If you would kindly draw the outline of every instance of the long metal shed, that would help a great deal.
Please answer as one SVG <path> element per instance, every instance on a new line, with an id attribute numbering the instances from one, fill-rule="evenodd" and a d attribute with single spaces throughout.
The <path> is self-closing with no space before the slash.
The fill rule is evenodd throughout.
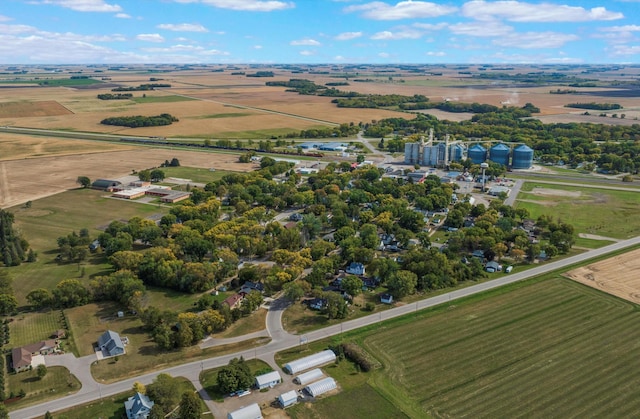
<path id="1" fill-rule="evenodd" d="M 300 385 L 305 385 L 324 377 L 324 373 L 318 368 L 316 368 L 300 375 L 294 378 L 294 382 Z"/>
<path id="2" fill-rule="evenodd" d="M 263 419 L 259 405 L 256 403 L 252 404 L 244 407 L 229 413 L 228 412 L 227 419 Z"/>
<path id="3" fill-rule="evenodd" d="M 296 373 L 335 361 L 336 357 L 335 353 L 331 350 L 326 350 L 291 362 L 284 365 L 284 371 L 290 374 L 296 374 Z"/>
<path id="4" fill-rule="evenodd" d="M 322 380 L 312 383 L 305 387 L 306 392 L 313 397 L 316 397 L 337 388 L 337 384 L 332 377 L 328 377 Z"/>

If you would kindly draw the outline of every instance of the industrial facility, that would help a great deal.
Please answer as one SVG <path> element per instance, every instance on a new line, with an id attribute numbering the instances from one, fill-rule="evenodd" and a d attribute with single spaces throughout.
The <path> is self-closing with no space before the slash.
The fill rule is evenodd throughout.
<path id="1" fill-rule="evenodd" d="M 448 134 L 442 142 L 434 141 L 433 130 L 430 130 L 428 140 L 419 142 L 405 143 L 404 163 L 407 164 L 437 167 L 446 167 L 452 162 L 460 161 L 466 158 L 470 159 L 473 164 L 480 164 L 488 160 L 515 169 L 528 169 L 533 165 L 534 150 L 524 144 L 514 144 L 497 143 L 488 150 L 479 143 L 475 143 L 467 148 L 462 141 L 452 141 Z"/>

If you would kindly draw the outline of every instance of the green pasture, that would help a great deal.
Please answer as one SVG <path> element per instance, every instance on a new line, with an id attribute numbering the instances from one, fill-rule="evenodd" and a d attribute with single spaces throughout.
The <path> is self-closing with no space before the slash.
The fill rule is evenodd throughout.
<path id="1" fill-rule="evenodd" d="M 531 218 L 535 219 L 542 215 L 552 214 L 554 219 L 569 223 L 574 226 L 577 233 L 587 233 L 620 239 L 627 239 L 640 234 L 640 213 L 637 208 L 640 201 L 640 192 L 631 190 L 627 191 L 531 182 L 525 182 L 519 194 L 515 204 L 516 208 L 526 208 L 530 213 Z M 535 187 L 555 190 L 559 192 L 551 196 L 530 193 Z M 564 191 L 571 193 L 579 193 L 579 197 L 561 193 Z"/>
<path id="2" fill-rule="evenodd" d="M 67 368 L 61 367 L 53 366 L 47 368 L 47 373 L 41 380 L 37 375 L 36 369 L 19 373 L 14 373 L 6 375 L 6 391 L 9 396 L 11 391 L 17 394 L 21 390 L 25 390 L 26 396 L 20 400 L 5 404 L 9 410 L 15 410 L 72 394 L 80 390 L 81 385 L 77 378 L 71 374 Z"/>
<path id="3" fill-rule="evenodd" d="M 87 189 L 75 189 L 34 201 L 31 208 L 19 207 L 9 208 L 15 217 L 16 226 L 38 255 L 37 261 L 20 265 L 9 269 L 16 295 L 21 305 L 26 303 L 25 296 L 34 289 L 41 288 L 53 289 L 58 282 L 64 279 L 78 278 L 88 281 L 92 275 L 108 273 L 111 268 L 101 253 L 92 254 L 81 266 L 75 263 L 58 263 L 55 259 L 58 253 L 57 238 L 86 227 L 92 237 L 97 237 L 110 222 L 116 220 L 126 221 L 136 216 L 144 218 L 168 213 L 169 208 L 106 198 L 104 192 Z"/>
<path id="4" fill-rule="evenodd" d="M 216 169 L 215 172 L 205 168 L 197 168 L 181 166 L 176 167 L 166 167 L 162 168 L 166 178 L 172 177 L 184 179 L 189 179 L 194 182 L 201 183 L 209 183 L 221 179 L 225 174 L 236 173 L 229 171 Z"/>
<path id="5" fill-rule="evenodd" d="M 97 418 L 110 419 L 120 419 L 125 417 L 124 403 L 128 400 L 128 398 L 134 395 L 134 391 L 127 391 L 89 403 L 76 406 L 60 411 L 55 412 L 54 418 L 77 419 Z M 181 394 L 188 391 L 195 391 L 193 384 L 184 377 L 174 377 L 178 382 L 178 392 Z M 211 417 L 205 403 L 201 399 L 201 404 L 202 418 Z M 43 416 L 37 419 L 43 419 Z"/>
<path id="6" fill-rule="evenodd" d="M 202 383 L 203 387 L 211 399 L 218 402 L 223 402 L 225 397 L 229 395 L 223 393 L 218 389 L 217 380 L 218 372 L 224 367 L 220 367 L 203 371 L 200 375 L 200 382 Z M 259 371 L 268 369 L 272 370 L 272 368 L 264 361 L 256 359 L 252 359 L 248 360 L 245 360 L 252 374 L 256 374 Z"/>
<path id="7" fill-rule="evenodd" d="M 10 338 L 9 347 L 18 347 L 48 339 L 50 339 L 53 333 L 60 329 L 64 329 L 62 315 L 58 309 L 45 312 L 22 313 L 13 317 L 13 321 L 9 322 Z"/>
<path id="8" fill-rule="evenodd" d="M 149 103 L 168 103 L 199 100 L 194 98 L 183 96 L 178 95 L 160 96 L 147 96 L 142 97 L 134 97 L 130 99 L 135 102 L 140 104 Z"/>
<path id="9" fill-rule="evenodd" d="M 574 247 L 580 247 L 590 249 L 595 249 L 609 245 L 615 243 L 607 240 L 597 240 L 579 237 L 575 239 Z"/>

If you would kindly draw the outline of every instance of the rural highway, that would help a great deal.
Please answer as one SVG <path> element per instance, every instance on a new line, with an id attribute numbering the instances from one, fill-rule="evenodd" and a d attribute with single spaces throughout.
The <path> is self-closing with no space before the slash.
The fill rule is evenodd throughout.
<path id="1" fill-rule="evenodd" d="M 302 339 L 312 342 L 383 321 L 469 296 L 559 269 L 616 251 L 640 244 L 639 236 L 574 256 L 541 265 L 525 271 L 509 274 L 493 280 L 467 287 L 363 317 L 307 333 L 301 336 L 289 334 L 281 326 L 281 316 L 287 304 L 281 300 L 276 300 L 270 309 L 267 319 L 267 330 L 271 337 L 270 343 L 260 347 L 244 350 L 231 354 L 188 363 L 124 380 L 113 384 L 101 384 L 91 380 L 90 384 L 85 383 L 79 392 L 65 397 L 11 412 L 10 419 L 28 419 L 44 415 L 47 410 L 53 412 L 96 400 L 130 390 L 136 380 L 147 385 L 160 373 L 186 377 L 196 384 L 196 388 L 202 388 L 197 379 L 203 370 L 224 366 L 233 358 L 242 356 L 246 359 L 260 358 L 271 361 L 277 352 L 300 345 Z"/>

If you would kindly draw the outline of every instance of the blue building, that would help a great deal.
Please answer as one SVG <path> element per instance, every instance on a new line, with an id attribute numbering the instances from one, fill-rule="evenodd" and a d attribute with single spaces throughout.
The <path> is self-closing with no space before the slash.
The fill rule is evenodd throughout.
<path id="1" fill-rule="evenodd" d="M 136 394 L 128 399 L 124 404 L 127 417 L 127 419 L 147 419 L 149 415 L 154 404 L 147 396 L 140 393 L 136 391 Z"/>
<path id="2" fill-rule="evenodd" d="M 98 340 L 98 346 L 106 355 L 110 356 L 114 356 L 124 354 L 125 350 L 124 345 L 118 333 L 108 330 L 101 335 Z"/>

